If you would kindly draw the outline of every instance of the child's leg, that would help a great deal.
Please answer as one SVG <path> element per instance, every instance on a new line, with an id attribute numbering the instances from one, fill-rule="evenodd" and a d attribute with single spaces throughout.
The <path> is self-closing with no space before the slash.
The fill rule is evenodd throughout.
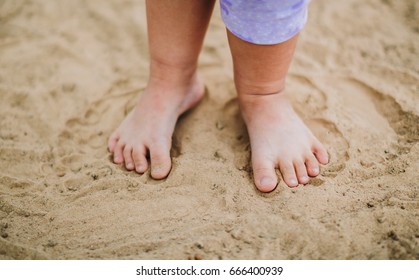
<path id="1" fill-rule="evenodd" d="M 151 166 L 151 177 L 158 179 L 166 177 L 170 171 L 171 167 L 170 151 L 172 135 L 178 116 L 195 105 L 202 99 L 204 92 L 204 87 L 197 77 L 196 70 L 199 53 L 212 11 L 215 0 L 150 0 L 146 1 L 150 56 L 150 75 L 147 87 L 141 95 L 137 104 L 111 136 L 108 142 L 108 148 L 113 154 L 114 162 L 119 164 L 124 162 L 127 169 L 143 173 L 148 169 L 147 157 L 150 156 Z"/>
<path id="2" fill-rule="evenodd" d="M 328 155 L 322 144 L 318 141 L 294 111 L 284 92 L 285 77 L 292 59 L 297 40 L 297 35 L 280 44 L 268 45 L 259 45 L 247 42 L 228 32 L 228 36 L 234 64 L 235 81 L 239 97 L 239 101 L 243 117 L 249 131 L 252 153 L 252 163 L 255 183 L 259 190 L 266 192 L 273 190 L 277 184 L 277 178 L 275 168 L 279 168 L 287 185 L 294 186 L 307 183 L 309 179 L 307 175 L 316 177 L 319 173 L 319 163 L 324 164 L 328 163 Z"/>

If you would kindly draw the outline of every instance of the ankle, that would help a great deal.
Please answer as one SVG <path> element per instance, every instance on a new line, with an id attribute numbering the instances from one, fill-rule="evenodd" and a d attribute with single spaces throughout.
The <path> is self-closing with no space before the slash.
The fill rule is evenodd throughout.
<path id="1" fill-rule="evenodd" d="M 197 79 L 197 64 L 193 62 L 185 62 L 183 63 L 152 59 L 150 65 L 150 72 L 149 83 L 153 83 L 163 85 L 167 85 L 171 87 L 179 85 L 180 86 L 189 85 L 194 83 Z"/>
<path id="2" fill-rule="evenodd" d="M 251 96 L 256 95 L 263 95 L 280 94 L 284 91 L 285 87 L 285 78 L 280 79 L 276 80 L 264 81 L 260 81 L 251 79 L 247 79 L 237 74 L 235 76 L 235 83 L 237 91 L 239 95 L 245 97 L 249 95 Z"/>
<path id="3" fill-rule="evenodd" d="M 259 107 L 263 109 L 268 107 L 280 105 L 282 103 L 287 102 L 287 97 L 284 88 L 273 87 L 271 88 L 266 88 L 262 91 L 242 91 L 238 93 L 238 98 L 240 106 L 244 109 L 255 109 Z"/>
<path id="4" fill-rule="evenodd" d="M 284 118 L 291 113 L 292 113 L 293 109 L 284 89 L 278 90 L 280 91 L 270 93 L 240 94 L 238 99 L 242 116 L 245 122 L 249 124 L 253 122 L 253 120 L 266 117 L 273 118 Z"/>

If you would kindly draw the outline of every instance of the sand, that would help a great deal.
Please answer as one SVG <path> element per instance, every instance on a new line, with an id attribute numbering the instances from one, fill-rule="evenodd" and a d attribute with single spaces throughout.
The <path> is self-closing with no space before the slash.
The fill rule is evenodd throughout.
<path id="1" fill-rule="evenodd" d="M 232 73 L 232 65 L 224 27 L 216 7 L 200 60 L 199 70 L 206 83 L 208 94 L 201 104 L 179 120 L 173 140 L 173 168 L 168 179 L 157 181 L 150 178 L 149 174 L 138 175 L 112 163 L 106 148 L 107 138 L 133 106 L 137 97 L 145 87 L 148 75 L 148 53 L 144 1 L 94 1 L 80 0 L 52 1 L 1 0 L 0 8 L 0 259 L 419 259 L 419 6 L 415 0 L 386 0 L 311 1 L 309 21 L 301 36 L 287 82 L 288 90 L 296 110 L 327 148 L 331 157 L 331 163 L 323 168 L 320 175 L 305 186 L 289 189 L 282 181 L 273 193 L 263 194 L 257 191 L 252 182 L 249 142 L 237 105 Z"/>

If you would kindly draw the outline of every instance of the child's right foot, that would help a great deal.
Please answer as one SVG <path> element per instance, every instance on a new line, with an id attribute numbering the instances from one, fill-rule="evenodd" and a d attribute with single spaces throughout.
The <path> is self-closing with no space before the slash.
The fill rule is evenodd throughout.
<path id="1" fill-rule="evenodd" d="M 295 187 L 299 184 L 307 184 L 310 177 L 316 177 L 319 173 L 319 164 L 327 164 L 329 160 L 327 152 L 323 146 L 298 116 L 293 109 L 285 94 L 281 91 L 280 93 L 264 95 L 241 95 L 239 100 L 243 117 L 247 127 L 250 138 L 252 153 L 252 162 L 255 184 L 258 189 L 263 192 L 267 192 L 271 191 L 276 187 L 278 180 L 274 169 L 278 166 L 286 184 L 291 187 Z"/>
<path id="2" fill-rule="evenodd" d="M 139 101 L 135 107 L 126 117 L 117 129 L 113 132 L 108 141 L 108 149 L 113 155 L 113 162 L 117 164 L 125 163 L 126 170 L 135 170 L 139 173 L 144 173 L 148 168 L 148 162 L 147 158 L 150 158 L 151 166 L 151 176 L 156 179 L 161 179 L 166 177 L 169 173 L 171 169 L 171 162 L 170 153 L 172 136 L 175 126 L 177 120 L 180 115 L 194 106 L 203 98 L 204 92 L 204 86 L 194 73 L 190 79 L 172 79 L 165 77 L 158 79 L 151 78 L 147 87 L 140 97 Z"/>

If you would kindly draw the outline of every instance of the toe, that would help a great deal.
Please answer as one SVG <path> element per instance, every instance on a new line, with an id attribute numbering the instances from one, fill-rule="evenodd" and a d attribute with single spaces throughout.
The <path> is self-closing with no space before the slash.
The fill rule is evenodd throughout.
<path id="1" fill-rule="evenodd" d="M 317 140 L 316 141 L 312 149 L 312 150 L 316 157 L 319 163 L 323 164 L 327 164 L 329 161 L 329 157 L 327 152 L 323 145 Z"/>
<path id="2" fill-rule="evenodd" d="M 161 145 L 155 145 L 151 147 L 150 148 L 151 171 L 151 176 L 155 179 L 162 179 L 166 177 L 169 173 L 171 169 L 170 149 L 168 145 L 164 145 L 160 144 Z"/>
<path id="3" fill-rule="evenodd" d="M 119 138 L 116 132 L 115 132 L 109 137 L 108 142 L 108 148 L 109 152 L 113 153 L 115 148 L 115 146 L 117 143 Z"/>
<path id="4" fill-rule="evenodd" d="M 134 162 L 132 158 L 132 147 L 128 145 L 126 145 L 123 151 L 123 155 L 126 169 L 129 170 L 133 170 L 134 168 Z"/>
<path id="5" fill-rule="evenodd" d="M 316 157 L 312 154 L 308 156 L 307 155 L 305 163 L 308 175 L 312 177 L 314 177 L 318 175 L 320 170 L 319 169 L 319 165 Z"/>
<path id="6" fill-rule="evenodd" d="M 125 145 L 124 145 L 122 141 L 118 141 L 115 146 L 114 149 L 113 153 L 113 157 L 114 163 L 119 164 L 120 164 L 124 161 L 123 154 L 123 150 Z"/>
<path id="7" fill-rule="evenodd" d="M 278 181 L 277 176 L 275 172 L 275 166 L 273 162 L 263 157 L 254 156 L 252 160 L 254 181 L 257 188 L 262 192 L 269 192 L 275 189 L 277 185 Z"/>
<path id="8" fill-rule="evenodd" d="M 295 161 L 294 163 L 294 167 L 298 180 L 299 183 L 302 184 L 307 184 L 309 180 L 309 176 L 308 178 L 306 167 L 303 161 Z"/>
<path id="9" fill-rule="evenodd" d="M 280 162 L 280 170 L 284 180 L 286 184 L 290 187 L 294 187 L 298 186 L 298 182 L 295 171 L 294 167 L 291 161 L 282 161 L 284 162 Z"/>
<path id="10" fill-rule="evenodd" d="M 148 164 L 146 156 L 146 149 L 144 146 L 140 146 L 138 147 L 134 147 L 133 152 L 132 150 L 132 155 L 134 162 L 136 172 L 140 173 L 141 174 L 145 172 L 148 168 Z"/>

